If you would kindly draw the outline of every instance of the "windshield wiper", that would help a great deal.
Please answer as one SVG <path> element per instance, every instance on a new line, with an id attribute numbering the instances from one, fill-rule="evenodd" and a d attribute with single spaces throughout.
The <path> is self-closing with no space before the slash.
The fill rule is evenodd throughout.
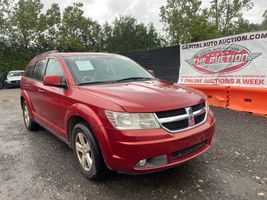
<path id="1" fill-rule="evenodd" d="M 155 80 L 153 78 L 145 77 L 130 77 L 128 78 L 120 79 L 113 82 L 121 82 L 125 81 L 138 80 Z"/>
<path id="2" fill-rule="evenodd" d="M 98 84 L 112 83 L 114 83 L 114 81 L 94 81 L 96 82 L 91 82 L 79 83 L 78 85 L 80 86 L 85 85 Z"/>
<path id="3" fill-rule="evenodd" d="M 127 81 L 138 80 L 154 80 L 153 78 L 145 77 L 130 77 L 128 78 L 121 79 L 117 80 L 107 81 L 102 81 L 88 82 L 77 84 L 80 86 L 85 85 L 100 84 L 105 84 L 114 83 Z"/>

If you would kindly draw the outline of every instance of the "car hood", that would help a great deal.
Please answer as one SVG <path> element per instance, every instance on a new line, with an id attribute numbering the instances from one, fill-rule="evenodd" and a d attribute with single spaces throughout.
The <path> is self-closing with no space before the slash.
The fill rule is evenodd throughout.
<path id="1" fill-rule="evenodd" d="M 7 77 L 7 80 L 12 81 L 17 81 L 21 80 L 21 76 L 10 76 L 12 77 Z"/>
<path id="2" fill-rule="evenodd" d="M 124 108 L 128 112 L 152 112 L 175 109 L 180 108 L 186 107 L 198 104 L 205 100 L 205 95 L 200 92 L 193 89 L 186 88 L 177 84 L 165 81 L 154 80 L 156 81 L 129 82 L 125 83 L 118 83 L 101 85 L 97 85 L 79 86 L 80 90 L 99 97 L 117 104 Z"/>

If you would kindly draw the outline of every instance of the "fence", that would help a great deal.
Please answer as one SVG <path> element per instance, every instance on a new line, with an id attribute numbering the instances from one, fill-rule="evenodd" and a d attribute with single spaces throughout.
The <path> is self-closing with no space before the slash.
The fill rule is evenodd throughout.
<path id="1" fill-rule="evenodd" d="M 178 81 L 180 64 L 180 47 L 181 46 L 178 45 L 174 46 L 163 48 L 154 49 L 146 51 L 140 51 L 126 52 L 120 53 L 134 60 L 138 63 L 143 66 L 147 69 L 149 69 L 153 70 L 158 78 L 171 81 L 176 82 Z"/>

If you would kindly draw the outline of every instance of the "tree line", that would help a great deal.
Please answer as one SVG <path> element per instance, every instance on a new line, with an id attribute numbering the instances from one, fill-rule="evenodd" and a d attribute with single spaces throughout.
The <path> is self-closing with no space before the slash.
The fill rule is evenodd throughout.
<path id="1" fill-rule="evenodd" d="M 262 15 L 263 19 L 262 23 L 258 24 L 251 23 L 244 18 L 243 14 L 251 10 L 255 4 L 250 0 L 211 0 L 209 9 L 201 7 L 203 1 L 199 0 L 167 0 L 167 5 L 160 7 L 160 16 L 162 21 L 165 25 L 165 30 L 169 36 L 169 42 L 172 44 L 193 42 L 210 39 L 236 34 L 261 30 L 267 30 L 267 9 Z"/>
<path id="2" fill-rule="evenodd" d="M 6 72 L 12 69 L 23 69 L 26 63 L 35 55 L 42 52 L 56 49 L 60 51 L 99 51 L 118 52 L 149 49 L 182 43 L 192 42 L 245 32 L 267 29 L 267 10 L 263 15 L 263 20 L 261 24 L 254 24 L 244 19 L 242 12 L 250 10 L 253 6 L 251 0 L 212 0 L 210 8 L 201 8 L 202 0 L 166 0 L 166 4 L 161 7 L 159 15 L 161 20 L 165 26 L 163 34 L 159 34 L 152 23 L 146 24 L 138 22 L 137 19 L 131 16 L 119 16 L 109 23 L 107 22 L 102 25 L 85 15 L 82 3 L 74 3 L 68 6 L 61 12 L 59 5 L 55 3 L 45 10 L 41 0 L 0 0 L 0 72 Z"/>

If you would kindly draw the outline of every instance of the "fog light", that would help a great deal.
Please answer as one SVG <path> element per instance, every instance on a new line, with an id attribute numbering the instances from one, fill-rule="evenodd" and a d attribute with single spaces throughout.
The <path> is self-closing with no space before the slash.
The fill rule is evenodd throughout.
<path id="1" fill-rule="evenodd" d="M 139 161 L 139 165 L 140 167 L 144 167 L 146 164 L 147 160 L 145 159 Z"/>

